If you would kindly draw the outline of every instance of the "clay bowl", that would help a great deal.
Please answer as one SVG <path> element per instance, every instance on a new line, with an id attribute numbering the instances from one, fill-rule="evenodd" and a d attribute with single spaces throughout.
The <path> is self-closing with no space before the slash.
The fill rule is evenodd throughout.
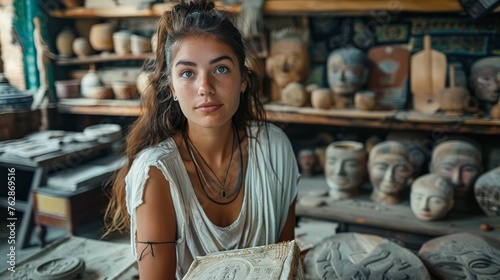
<path id="1" fill-rule="evenodd" d="M 68 98 L 74 98 L 79 97 L 80 93 L 80 84 L 79 80 L 62 80 L 60 81 L 55 81 L 56 93 L 57 97 L 61 99 Z"/>
<path id="2" fill-rule="evenodd" d="M 332 104 L 332 93 L 330 89 L 328 88 L 316 88 L 311 91 L 311 103 L 312 107 L 320 109 L 329 109 Z"/>
<path id="3" fill-rule="evenodd" d="M 112 83 L 113 94 L 114 93 L 116 99 L 132 99 L 136 97 L 137 95 L 137 88 L 135 84 L 133 83 L 122 81 L 116 81 Z"/>

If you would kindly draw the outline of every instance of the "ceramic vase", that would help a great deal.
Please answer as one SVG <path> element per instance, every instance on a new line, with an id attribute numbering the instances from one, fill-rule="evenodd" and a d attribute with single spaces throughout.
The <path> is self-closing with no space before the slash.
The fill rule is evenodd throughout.
<path id="1" fill-rule="evenodd" d="M 114 50 L 113 40 L 114 26 L 110 23 L 98 23 L 100 24 L 95 24 L 91 27 L 90 31 L 89 40 L 91 45 L 95 50 L 100 51 L 110 52 Z"/>
<path id="2" fill-rule="evenodd" d="M 331 90 L 327 88 L 316 88 L 311 91 L 311 103 L 312 107 L 320 109 L 329 109 L 332 103 L 331 98 L 332 100 L 331 95 L 332 95 Z"/>
<path id="3" fill-rule="evenodd" d="M 79 57 L 84 57 L 89 55 L 93 53 L 94 51 L 91 46 L 90 43 L 87 38 L 81 37 L 74 39 L 73 45 L 72 45 L 74 53 Z"/>
<path id="4" fill-rule="evenodd" d="M 65 28 L 57 35 L 56 40 L 56 48 L 58 52 L 61 57 L 69 57 L 73 56 L 74 52 L 73 51 L 73 40 L 74 42 L 76 36 L 72 30 L 68 28 Z"/>

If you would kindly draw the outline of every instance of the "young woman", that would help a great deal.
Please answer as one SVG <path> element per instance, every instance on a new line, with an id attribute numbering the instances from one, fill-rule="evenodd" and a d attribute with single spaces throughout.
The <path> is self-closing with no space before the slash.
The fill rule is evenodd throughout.
<path id="1" fill-rule="evenodd" d="M 189 3 L 180 3 L 162 17 L 158 27 L 158 46 L 156 50 L 155 69 L 152 85 L 157 91 L 145 99 L 142 113 L 130 130 L 127 149 L 128 163 L 120 172 L 115 180 L 112 199 L 107 212 L 109 231 L 130 229 L 132 252 L 137 257 L 141 279 L 182 279 L 195 257 L 212 252 L 265 245 L 294 238 L 295 203 L 299 173 L 292 148 L 285 134 L 275 126 L 264 122 L 263 106 L 259 99 L 260 81 L 257 71 L 251 68 L 253 57 L 249 57 L 241 36 L 228 14 L 216 9 L 212 2 L 200 0 Z"/>

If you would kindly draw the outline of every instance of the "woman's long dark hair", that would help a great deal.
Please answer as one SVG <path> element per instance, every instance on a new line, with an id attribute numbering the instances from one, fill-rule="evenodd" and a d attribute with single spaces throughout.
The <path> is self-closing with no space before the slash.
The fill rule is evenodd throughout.
<path id="1" fill-rule="evenodd" d="M 171 11 L 165 12 L 159 21 L 157 31 L 157 46 L 155 50 L 155 57 L 145 66 L 154 69 L 150 85 L 155 89 L 141 100 L 141 114 L 131 127 L 129 132 L 126 153 L 128 160 L 127 164 L 117 173 L 112 186 L 110 202 L 106 211 L 105 218 L 106 231 L 105 236 L 114 231 L 121 232 L 129 228 L 130 222 L 125 203 L 125 177 L 138 153 L 144 149 L 158 144 L 166 139 L 183 131 L 186 127 L 187 122 L 186 118 L 182 113 L 178 102 L 174 101 L 170 88 L 171 62 L 184 38 L 194 35 L 210 35 L 228 45 L 236 55 L 242 77 L 247 81 L 246 91 L 241 94 L 241 102 L 232 120 L 237 130 L 242 130 L 252 121 L 264 122 L 265 114 L 262 102 L 260 101 L 261 77 L 256 58 L 252 49 L 247 47 L 241 35 L 234 23 L 234 17 L 229 13 L 216 9 L 213 2 L 205 0 L 197 1 L 181 1 L 174 6 Z"/>

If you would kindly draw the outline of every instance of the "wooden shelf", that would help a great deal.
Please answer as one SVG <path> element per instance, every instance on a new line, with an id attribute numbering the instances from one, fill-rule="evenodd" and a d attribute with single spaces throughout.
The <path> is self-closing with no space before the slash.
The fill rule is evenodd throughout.
<path id="1" fill-rule="evenodd" d="M 274 104 L 266 104 L 265 107 L 268 120 L 273 122 L 327 125 L 346 127 L 361 127 L 386 129 L 436 131 L 443 133 L 465 133 L 495 135 L 500 135 L 500 120 L 494 120 L 469 117 L 449 117 L 439 114 L 429 115 L 405 111 L 363 111 L 351 109 L 322 110 L 309 107 L 303 107 L 299 108 Z M 140 100 L 100 100 L 84 98 L 75 98 L 73 99 L 61 99 L 58 105 L 58 112 L 66 114 L 97 115 L 122 116 L 140 116 Z"/>
<path id="2" fill-rule="evenodd" d="M 363 13 L 367 14 L 371 11 L 376 10 L 385 10 L 395 14 L 401 12 L 423 12 L 427 13 L 446 12 L 462 12 L 463 9 L 457 0 L 444 0 L 440 1 L 426 0 L 413 1 L 411 0 L 393 1 L 371 0 L 290 0 L 267 0 L 264 4 L 264 13 L 267 15 L 294 14 L 337 13 L 356 14 Z M 141 9 L 131 6 L 119 6 L 111 8 L 77 8 L 62 10 L 52 11 L 51 16 L 58 18 L 120 18 L 143 17 L 160 17 L 164 12 L 169 10 L 173 7 L 173 3 L 159 3 L 145 9 Z M 226 6 L 222 5 L 220 1 L 216 1 L 217 6 L 227 11 L 234 13 L 239 13 L 241 9 L 240 5 L 230 5 Z"/>
<path id="3" fill-rule="evenodd" d="M 147 58 L 152 55 L 149 53 L 145 54 L 135 55 L 131 54 L 119 55 L 112 53 L 104 55 L 104 54 L 86 56 L 86 57 L 59 58 L 56 61 L 56 65 L 66 66 L 98 63 L 118 61 L 139 60 L 143 60 Z"/>
<path id="4" fill-rule="evenodd" d="M 59 100 L 58 111 L 65 114 L 88 115 L 118 116 L 139 116 L 140 112 L 140 100 L 136 99 L 132 100 L 114 100 L 116 99 L 103 100 L 84 98 L 74 98 L 70 99 L 63 99 Z"/>
<path id="5" fill-rule="evenodd" d="M 407 198 L 399 204 L 379 204 L 370 200 L 370 191 L 362 190 L 360 194 L 354 197 L 341 200 L 331 201 L 321 207 L 310 207 L 302 205 L 300 201 L 305 195 L 299 195 L 296 211 L 297 217 L 301 217 L 331 221 L 339 224 L 338 232 L 357 232 L 381 235 L 387 238 L 394 238 L 403 242 L 407 247 L 418 250 L 422 243 L 430 239 L 449 234 L 465 232 L 494 239 L 500 242 L 500 220 L 495 217 L 489 217 L 483 214 L 464 214 L 451 211 L 444 219 L 430 222 L 419 221 L 412 212 Z M 307 180 L 315 184 L 312 188 L 325 190 L 329 189 L 323 176 L 317 176 L 312 179 L 304 177 L 300 181 Z M 490 231 L 481 231 L 481 224 L 487 224 L 494 228 Z M 311 183 L 299 182 L 299 185 L 311 185 Z"/>
<path id="6" fill-rule="evenodd" d="M 472 117 L 449 117 L 442 114 L 429 115 L 406 111 L 362 111 L 354 109 L 348 109 L 324 110 L 307 107 L 297 108 L 283 105 L 271 104 L 266 104 L 265 107 L 268 120 L 274 122 L 313 124 L 352 127 L 365 127 L 385 129 L 436 131 L 444 133 L 464 133 L 500 135 L 500 120 L 483 119 Z"/>

